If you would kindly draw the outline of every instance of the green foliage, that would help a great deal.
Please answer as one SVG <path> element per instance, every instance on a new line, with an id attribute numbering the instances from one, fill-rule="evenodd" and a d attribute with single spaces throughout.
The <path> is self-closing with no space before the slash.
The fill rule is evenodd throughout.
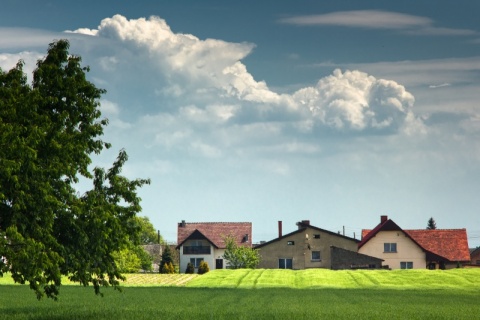
<path id="1" fill-rule="evenodd" d="M 172 263 L 170 262 L 164 263 L 160 270 L 160 273 L 165 274 L 173 274 L 175 273 L 175 269 Z"/>
<path id="2" fill-rule="evenodd" d="M 136 217 L 136 221 L 140 230 L 139 239 L 139 243 L 144 245 L 149 244 L 163 244 L 164 242 L 162 237 L 160 235 L 160 243 L 158 233 L 156 230 L 148 217 L 143 216 L 141 217 Z"/>
<path id="3" fill-rule="evenodd" d="M 437 229 L 436 224 L 436 223 L 433 217 L 431 217 L 428 221 L 426 230 L 433 230 Z"/>
<path id="4" fill-rule="evenodd" d="M 163 272 L 163 270 L 169 270 L 164 268 L 164 266 L 167 264 L 171 264 L 173 267 L 173 258 L 171 249 L 169 245 L 165 245 L 164 249 L 162 253 L 162 257 L 159 268 L 160 273 L 171 273 L 169 272 Z"/>
<path id="5" fill-rule="evenodd" d="M 113 253 L 126 248 L 139 231 L 135 224 L 135 216 L 141 209 L 137 189 L 150 181 L 145 179 L 129 180 L 119 174 L 128 157 L 125 151 L 121 151 L 110 169 L 97 168 L 89 169 L 92 153 L 98 154 L 111 145 L 99 139 L 108 120 L 100 120 L 99 99 L 105 91 L 97 88 L 85 78 L 88 70 L 80 65 L 81 58 L 68 53 L 69 43 L 65 39 L 50 44 L 47 56 L 37 62 L 32 84 L 28 85 L 21 61 L 8 72 L 0 71 L 0 257 L 6 257 L 0 264 L 0 275 L 9 270 L 17 283 L 28 283 L 39 299 L 44 295 L 53 298 L 57 297 L 62 275 L 69 275 L 70 279 L 85 286 L 92 284 L 97 294 L 102 286 L 117 286 L 122 276 L 113 258 Z M 74 189 L 81 176 L 90 180 L 93 188 L 81 195 Z"/>
<path id="6" fill-rule="evenodd" d="M 127 248 L 120 251 L 117 251 L 112 254 L 118 269 L 122 273 L 131 273 L 138 272 L 140 268 L 141 262 L 135 251 Z"/>
<path id="7" fill-rule="evenodd" d="M 188 274 L 194 274 L 195 270 L 194 266 L 193 264 L 189 262 L 187 265 L 185 273 Z"/>
<path id="8" fill-rule="evenodd" d="M 226 249 L 223 256 L 227 261 L 229 268 L 233 269 L 248 268 L 256 268 L 260 261 L 260 255 L 258 249 L 254 249 L 249 247 L 243 246 L 237 246 L 235 239 L 231 236 L 226 236 L 224 240 L 226 244 Z"/>
<path id="9" fill-rule="evenodd" d="M 199 266 L 198 268 L 198 272 L 196 273 L 200 274 L 204 274 L 210 271 L 210 269 L 207 262 L 205 261 L 201 261 Z"/>

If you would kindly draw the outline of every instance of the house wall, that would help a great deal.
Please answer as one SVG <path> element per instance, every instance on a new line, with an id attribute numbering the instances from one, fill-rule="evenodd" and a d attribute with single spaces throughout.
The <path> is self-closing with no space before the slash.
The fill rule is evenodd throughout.
<path id="1" fill-rule="evenodd" d="M 266 268 L 275 269 L 279 268 L 279 259 L 283 258 L 288 259 L 292 259 L 292 265 L 293 269 L 322 268 L 331 268 L 331 262 L 330 246 L 334 246 L 355 251 L 357 250 L 357 243 L 353 240 L 307 227 L 303 232 L 298 232 L 267 244 L 259 248 L 259 252 L 261 259 L 258 268 Z M 320 260 L 316 261 L 312 261 L 312 251 L 320 251 Z M 319 234 L 321 238 L 315 239 L 314 234 Z M 294 241 L 294 245 L 288 245 L 288 241 Z"/>
<path id="2" fill-rule="evenodd" d="M 359 249 L 358 252 L 367 255 L 379 258 L 384 260 L 383 265 L 393 269 L 400 269 L 400 262 L 413 262 L 413 269 L 426 269 L 426 256 L 421 248 L 401 231 L 380 231 Z M 397 253 L 384 252 L 384 243 L 397 243 Z"/>
<path id="3" fill-rule="evenodd" d="M 185 273 L 187 265 L 190 261 L 191 258 L 202 258 L 208 265 L 210 270 L 214 270 L 216 267 L 216 259 L 223 259 L 223 256 L 225 249 L 217 249 L 212 245 L 210 243 L 210 254 L 183 254 L 183 246 L 189 246 L 191 241 L 186 241 L 184 245 L 181 246 L 179 250 L 180 250 L 179 254 L 180 258 L 179 271 L 181 273 Z M 223 268 L 226 268 L 226 262 L 227 261 L 223 260 Z M 194 270 L 197 272 L 197 269 Z"/>

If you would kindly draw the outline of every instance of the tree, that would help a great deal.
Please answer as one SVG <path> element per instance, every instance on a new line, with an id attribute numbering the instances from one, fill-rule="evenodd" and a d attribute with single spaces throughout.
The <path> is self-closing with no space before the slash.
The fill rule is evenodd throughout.
<path id="1" fill-rule="evenodd" d="M 155 229 L 149 218 L 145 216 L 141 217 L 136 217 L 137 223 L 140 229 L 140 244 L 160 244 L 164 243 L 164 242 L 161 236 L 159 237 L 158 233 Z"/>
<path id="2" fill-rule="evenodd" d="M 159 268 L 161 274 L 162 273 L 163 273 L 165 263 L 166 264 L 171 264 L 173 267 L 173 258 L 171 249 L 169 245 L 165 245 L 165 247 L 162 253 L 162 257 Z"/>
<path id="3" fill-rule="evenodd" d="M 99 139 L 108 123 L 106 119 L 100 120 L 99 99 L 105 91 L 97 88 L 85 78 L 89 68 L 80 66 L 81 58 L 68 54 L 69 44 L 67 40 L 60 40 L 49 45 L 47 56 L 37 62 L 31 85 L 27 84 L 27 78 L 23 71 L 23 62 L 19 61 L 15 67 L 6 73 L 0 69 L 0 257 L 0 276 L 9 271 L 16 283 L 29 283 L 39 299 L 45 295 L 56 300 L 63 275 L 85 286 L 91 284 L 98 295 L 102 286 L 118 286 L 120 280 L 124 279 L 114 261 L 113 253 L 128 247 L 132 239 L 139 237 L 135 222 L 136 215 L 141 209 L 137 189 L 151 181 L 147 179 L 130 180 L 121 175 L 122 168 L 128 158 L 127 153 L 122 149 L 110 169 L 90 168 L 92 153 L 98 154 L 111 145 Z M 92 182 L 92 189 L 80 195 L 74 187 L 81 176 Z"/>
<path id="4" fill-rule="evenodd" d="M 201 261 L 198 268 L 198 274 L 204 274 L 210 271 L 208 264 L 206 261 Z"/>
<path id="5" fill-rule="evenodd" d="M 226 249 L 223 256 L 226 261 L 227 259 L 228 266 L 233 269 L 246 268 L 255 268 L 260 261 L 260 255 L 258 249 L 254 249 L 249 247 L 243 246 L 238 246 L 233 236 L 227 236 L 224 240 L 226 244 Z"/>
<path id="6" fill-rule="evenodd" d="M 188 274 L 193 274 L 195 269 L 193 264 L 189 262 L 187 265 L 185 273 Z"/>
<path id="7" fill-rule="evenodd" d="M 137 272 L 140 268 L 141 262 L 134 250 L 128 249 L 124 249 L 115 252 L 111 255 L 114 257 L 116 265 L 120 273 L 132 273 Z"/>
<path id="8" fill-rule="evenodd" d="M 427 228 L 425 229 L 430 230 L 435 230 L 436 228 L 436 223 L 434 219 L 433 218 L 432 216 L 428 221 Z"/>

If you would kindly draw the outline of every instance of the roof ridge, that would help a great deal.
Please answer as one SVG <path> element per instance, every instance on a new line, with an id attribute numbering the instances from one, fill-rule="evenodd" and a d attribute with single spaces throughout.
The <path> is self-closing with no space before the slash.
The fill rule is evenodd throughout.
<path id="1" fill-rule="evenodd" d="M 246 223 L 251 224 L 251 222 L 245 222 L 247 221 L 243 222 L 189 222 L 185 221 L 186 224 L 226 224 L 224 223 L 233 224 L 244 224 Z"/>
<path id="2" fill-rule="evenodd" d="M 436 228 L 438 229 L 403 229 L 401 230 L 408 231 L 429 231 L 427 232 L 434 231 L 457 231 L 466 230 L 466 228 L 456 228 L 444 229 L 440 229 Z"/>

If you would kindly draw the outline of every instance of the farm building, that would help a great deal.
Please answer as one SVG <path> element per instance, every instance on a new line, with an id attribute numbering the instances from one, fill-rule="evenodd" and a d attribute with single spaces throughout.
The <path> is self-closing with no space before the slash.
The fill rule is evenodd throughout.
<path id="1" fill-rule="evenodd" d="M 278 227 L 279 237 L 272 240 L 260 244 L 254 247 L 258 249 L 261 257 L 259 268 L 284 269 L 331 268 L 340 269 L 362 267 L 369 266 L 373 268 L 381 266 L 381 259 L 357 254 L 357 245 L 359 241 L 355 239 L 311 225 L 309 220 L 304 220 L 297 223 L 297 230 L 284 235 L 282 233 L 282 222 L 278 221 Z"/>
<path id="2" fill-rule="evenodd" d="M 386 216 L 381 216 L 380 224 L 376 226 L 373 230 L 362 230 L 362 239 L 358 246 L 358 252 L 383 259 L 385 265 L 392 269 L 450 269 L 470 263 L 470 254 L 468 246 L 466 229 L 405 230 L 401 228 L 394 222 Z"/>
<path id="3" fill-rule="evenodd" d="M 226 236 L 231 236 L 235 239 L 237 246 L 252 246 L 252 222 L 196 222 L 192 223 L 183 221 L 178 223 L 177 234 L 177 245 L 176 249 L 179 250 L 179 269 L 181 273 L 185 272 L 188 263 L 192 263 L 196 270 L 201 261 L 206 261 L 211 269 L 222 269 L 227 267 L 223 257 L 226 248 L 225 239 Z"/>
<path id="4" fill-rule="evenodd" d="M 475 248 L 477 249 L 472 249 L 470 254 L 471 260 L 471 265 L 480 266 L 480 247 Z"/>

